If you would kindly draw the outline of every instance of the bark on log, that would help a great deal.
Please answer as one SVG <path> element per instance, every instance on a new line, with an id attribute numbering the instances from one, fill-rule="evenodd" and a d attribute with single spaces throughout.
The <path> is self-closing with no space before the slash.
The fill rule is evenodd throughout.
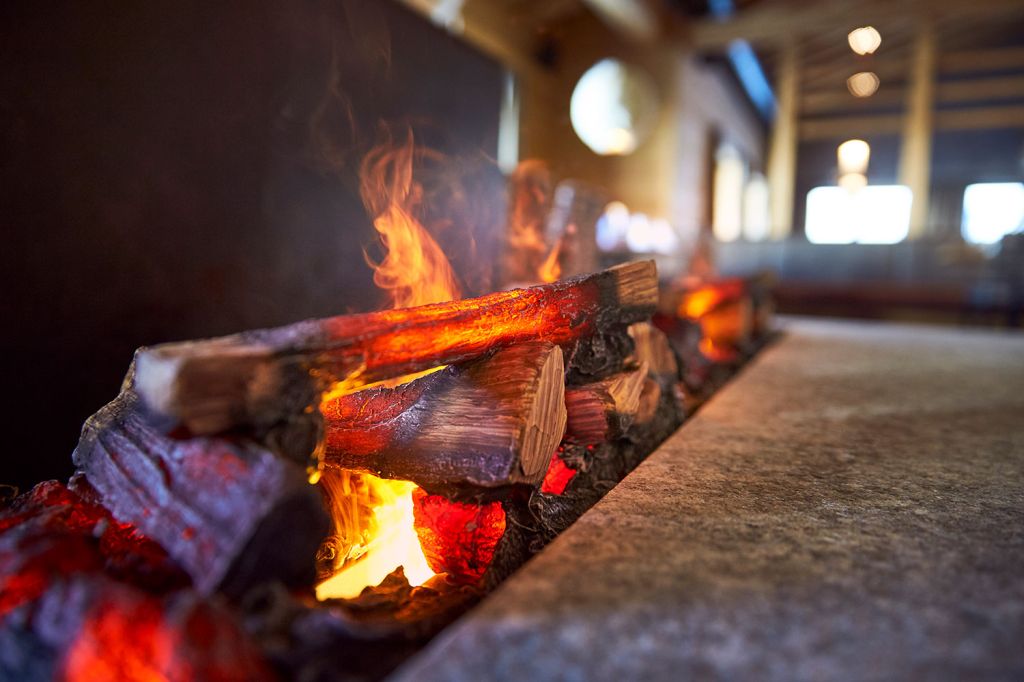
<path id="1" fill-rule="evenodd" d="M 532 342 L 501 349 L 489 357 L 436 372 L 399 387 L 369 389 L 324 402 L 321 409 L 325 419 L 324 466 L 370 472 L 379 476 L 413 481 L 430 492 L 458 498 L 463 493 L 478 494 L 481 488 L 496 489 L 519 483 L 538 485 L 565 430 L 564 373 L 561 349 L 548 342 Z"/>
<path id="2" fill-rule="evenodd" d="M 621 265 L 605 271 L 539 287 L 500 292 L 478 298 L 411 308 L 306 321 L 283 328 L 253 331 L 212 340 L 167 344 L 138 351 L 135 387 L 155 423 L 165 430 L 204 436 L 240 428 L 260 436 L 309 413 L 329 384 L 344 380 L 356 387 L 399 375 L 476 358 L 494 349 L 533 340 L 551 341 L 571 355 L 575 342 L 613 327 L 647 319 L 657 305 L 657 275 L 652 260 Z"/>
<path id="3" fill-rule="evenodd" d="M 567 389 L 565 395 L 567 418 L 566 436 L 580 443 L 596 443 L 609 441 L 622 436 L 633 422 L 639 407 L 639 399 L 648 371 L 647 365 L 643 364 L 637 369 L 620 373 L 601 381 L 586 385 Z"/>
<path id="4" fill-rule="evenodd" d="M 132 523 L 166 550 L 190 574 L 198 591 L 206 595 L 217 589 L 237 594 L 262 581 L 277 580 L 296 585 L 313 583 L 314 553 L 330 526 L 318 492 L 299 467 L 250 442 L 202 437 L 179 442 L 158 433 L 140 415 L 135 404 L 137 399 L 127 387 L 120 396 L 86 421 L 73 459 L 105 507 L 120 521 Z"/>

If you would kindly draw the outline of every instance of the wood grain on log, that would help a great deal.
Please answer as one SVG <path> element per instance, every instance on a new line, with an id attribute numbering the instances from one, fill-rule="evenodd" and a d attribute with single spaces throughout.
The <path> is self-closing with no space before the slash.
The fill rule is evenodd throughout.
<path id="1" fill-rule="evenodd" d="M 639 398 L 637 412 L 634 421 L 634 426 L 643 426 L 651 422 L 656 415 L 660 404 L 663 391 L 661 383 L 657 380 L 649 376 L 645 378 Z"/>
<path id="2" fill-rule="evenodd" d="M 314 554 L 329 525 L 317 490 L 309 484 L 302 468 L 251 442 L 212 438 L 198 438 L 182 441 L 172 440 L 153 429 L 136 409 L 137 398 L 126 388 L 119 397 L 87 420 L 73 458 L 104 506 L 120 521 L 131 523 L 160 544 L 188 572 L 199 592 L 208 594 L 218 588 L 236 594 L 264 580 L 281 580 L 289 584 L 312 584 Z"/>
<path id="3" fill-rule="evenodd" d="M 644 320 L 657 305 L 657 277 L 653 260 L 621 265 L 602 272 L 539 287 L 500 292 L 478 298 L 411 308 L 306 321 L 282 328 L 247 332 L 217 339 L 160 345 L 138 351 L 135 386 L 154 422 L 166 430 L 205 436 L 240 428 L 261 434 L 313 410 L 322 391 L 338 380 L 355 387 L 440 365 L 470 360 L 496 348 L 534 340 L 551 341 L 569 352 L 577 341 L 616 325 Z"/>
<path id="4" fill-rule="evenodd" d="M 501 349 L 490 356 L 439 371 L 397 388 L 373 388 L 326 401 L 320 406 L 325 419 L 324 466 L 366 471 L 382 477 L 413 481 L 430 492 L 454 495 L 467 489 L 499 488 L 518 483 L 536 485 L 542 480 L 552 455 L 565 430 L 564 373 L 561 349 L 548 342 L 527 342 Z"/>
<path id="5" fill-rule="evenodd" d="M 605 442 L 623 435 L 632 423 L 638 409 L 640 396 L 648 371 L 647 364 L 642 364 L 639 368 L 617 374 L 602 381 L 567 389 L 565 395 L 567 415 L 567 426 L 566 435 L 578 442 L 589 443 Z"/>
<path id="6" fill-rule="evenodd" d="M 628 332 L 634 342 L 634 352 L 632 358 L 636 364 L 646 363 L 650 374 L 654 376 L 671 378 L 678 377 L 679 371 L 678 360 L 666 335 L 647 321 L 630 325 Z"/>

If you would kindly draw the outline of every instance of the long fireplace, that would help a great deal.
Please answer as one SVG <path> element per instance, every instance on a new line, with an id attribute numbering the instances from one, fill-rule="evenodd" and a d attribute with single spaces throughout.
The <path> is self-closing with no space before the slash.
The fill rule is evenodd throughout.
<path id="1" fill-rule="evenodd" d="M 17 643 L 18 656 L 4 655 L 5 669 L 26 679 L 186 679 L 380 679 L 486 595 L 578 518 L 663 441 L 770 335 L 770 310 L 762 281 L 725 280 L 686 289 L 660 287 L 653 262 L 639 261 L 538 286 L 496 292 L 482 297 L 316 320 L 220 338 L 142 348 L 136 353 L 119 396 L 87 421 L 73 459 L 78 471 L 66 484 L 51 480 L 5 502 L 0 518 L 3 641 Z"/>

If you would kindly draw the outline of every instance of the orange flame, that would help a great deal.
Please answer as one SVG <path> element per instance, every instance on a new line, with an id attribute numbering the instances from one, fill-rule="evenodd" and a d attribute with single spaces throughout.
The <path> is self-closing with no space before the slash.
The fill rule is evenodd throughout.
<path id="1" fill-rule="evenodd" d="M 559 239 L 539 268 L 537 273 L 540 280 L 546 283 L 552 283 L 560 279 L 562 270 L 560 259 L 563 241 Z"/>
<path id="2" fill-rule="evenodd" d="M 551 208 L 552 196 L 552 182 L 550 173 L 545 163 L 535 159 L 521 161 L 509 179 L 510 203 L 506 242 L 504 273 L 506 283 L 528 283 L 536 281 L 550 283 L 558 280 L 561 275 L 561 239 L 550 250 L 544 235 L 546 219 Z"/>
<path id="3" fill-rule="evenodd" d="M 416 532 L 412 496 L 417 487 L 409 481 L 389 480 L 349 471 L 328 470 L 320 472 L 319 480 L 335 526 L 329 556 L 338 572 L 317 586 L 318 599 L 356 597 L 365 587 L 377 585 L 400 565 L 411 585 L 420 585 L 435 574 L 428 564 Z M 461 292 L 448 259 L 418 216 L 424 201 L 424 188 L 414 177 L 414 163 L 419 156 L 437 156 L 432 151 L 415 147 L 411 131 L 403 144 L 381 144 L 368 153 L 361 164 L 360 185 L 361 196 L 387 253 L 380 263 L 369 262 L 374 269 L 374 283 L 389 292 L 394 309 L 460 299 Z M 365 386 L 355 377 L 350 381 L 341 382 L 323 398 L 327 401 Z M 438 367 L 382 383 L 393 386 L 443 368 Z"/>
<path id="4" fill-rule="evenodd" d="M 401 308 L 459 299 L 461 293 L 448 259 L 417 217 L 423 198 L 423 187 L 414 178 L 413 167 L 416 150 L 410 131 L 405 144 L 395 146 L 387 144 L 378 146 L 364 157 L 360 171 L 360 190 L 363 201 L 373 219 L 374 226 L 387 253 L 380 263 L 372 263 L 375 284 L 391 293 L 392 308 Z"/>
<path id="5" fill-rule="evenodd" d="M 739 279 L 728 279 L 715 282 L 706 283 L 685 293 L 679 304 L 678 313 L 681 317 L 693 320 L 698 320 L 725 302 L 736 300 L 744 295 L 745 287 L 743 280 Z"/>

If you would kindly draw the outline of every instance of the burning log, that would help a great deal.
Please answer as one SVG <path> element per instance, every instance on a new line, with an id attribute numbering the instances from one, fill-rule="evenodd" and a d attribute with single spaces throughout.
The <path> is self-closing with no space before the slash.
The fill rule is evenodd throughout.
<path id="1" fill-rule="evenodd" d="M 561 350 L 549 342 L 534 342 L 503 348 L 489 357 L 439 371 L 399 387 L 370 389 L 323 402 L 321 409 L 325 419 L 325 447 L 323 458 L 325 466 L 369 472 L 382 477 L 413 481 L 433 493 L 457 495 L 460 491 L 501 488 L 515 483 L 539 484 L 565 428 L 564 373 Z"/>
<path id="2" fill-rule="evenodd" d="M 567 389 L 565 395 L 566 408 L 568 417 L 566 435 L 581 443 L 594 443 L 612 440 L 623 435 L 632 423 L 638 411 L 641 392 L 648 373 L 647 365 L 643 364 L 638 369 L 620 373 L 601 381 Z"/>
<path id="3" fill-rule="evenodd" d="M 0 678 L 13 680 L 186 679 L 258 680 L 272 678 L 254 647 L 245 639 L 233 616 L 220 608 L 200 603 L 195 593 L 188 589 L 189 578 L 156 543 L 111 517 L 109 511 L 89 500 L 91 490 L 80 481 L 73 481 L 80 492 L 52 480 L 38 485 L 0 512 Z"/>
<path id="4" fill-rule="evenodd" d="M 80 574 L 101 573 L 152 592 L 160 593 L 182 588 L 190 583 L 188 576 L 169 559 L 165 551 L 151 540 L 143 536 L 132 526 L 116 522 L 107 511 L 55 480 L 37 484 L 30 492 L 16 498 L 0 515 L 0 621 L 12 611 L 41 597 L 53 580 Z"/>
<path id="5" fill-rule="evenodd" d="M 159 543 L 192 578 L 196 589 L 206 595 L 218 588 L 235 594 L 266 580 L 280 580 L 288 584 L 310 584 L 313 579 L 313 556 L 328 526 L 319 495 L 299 467 L 250 442 L 208 438 L 175 441 L 155 431 L 136 410 L 136 396 L 126 388 L 120 396 L 87 420 L 73 458 L 101 503 L 119 520 L 132 523 Z"/>
<path id="6" fill-rule="evenodd" d="M 138 351 L 135 387 L 154 421 L 166 430 L 201 436 L 243 428 L 261 438 L 308 416 L 326 388 L 340 380 L 355 388 L 383 379 L 479 357 L 495 348 L 536 340 L 551 341 L 569 352 L 570 364 L 576 342 L 603 331 L 646 319 L 657 305 L 657 277 L 652 260 L 617 266 L 606 271 L 540 287 L 500 292 L 477 298 L 410 308 L 306 321 L 283 328 L 253 331 L 212 340 L 167 344 Z"/>
<path id="7" fill-rule="evenodd" d="M 21 607 L 0 625 L 0 677 L 6 680 L 63 680 L 67 682 L 90 682 L 96 680 L 179 680 L 268 681 L 277 679 L 254 644 L 247 638 L 233 614 L 221 606 L 201 600 L 197 594 L 187 589 L 162 598 L 114 581 L 99 573 L 69 576 L 54 576 L 39 599 Z"/>

